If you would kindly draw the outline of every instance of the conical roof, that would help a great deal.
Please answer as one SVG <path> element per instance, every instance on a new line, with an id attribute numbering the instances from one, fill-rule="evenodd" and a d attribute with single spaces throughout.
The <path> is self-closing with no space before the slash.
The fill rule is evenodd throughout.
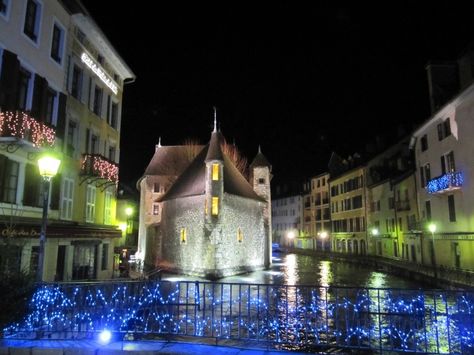
<path id="1" fill-rule="evenodd" d="M 271 169 L 271 165 L 261 151 L 260 146 L 257 154 L 250 165 L 250 168 L 257 167 L 269 167 L 270 171 Z"/>
<path id="2" fill-rule="evenodd" d="M 172 186 L 162 197 L 157 200 L 159 202 L 179 198 L 205 194 L 206 182 L 206 162 L 212 160 L 222 160 L 223 166 L 224 192 L 230 194 L 242 197 L 253 199 L 258 201 L 265 202 L 265 200 L 256 194 L 252 187 L 245 178 L 235 166 L 229 157 L 223 153 L 219 143 L 223 136 L 218 132 L 213 132 L 209 143 L 200 153 L 178 178 Z"/>

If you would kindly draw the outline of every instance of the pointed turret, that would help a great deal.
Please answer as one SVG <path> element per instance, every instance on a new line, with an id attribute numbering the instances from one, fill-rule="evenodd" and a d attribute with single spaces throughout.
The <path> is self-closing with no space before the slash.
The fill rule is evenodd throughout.
<path id="1" fill-rule="evenodd" d="M 264 263 L 266 268 L 269 268 L 271 264 L 272 253 L 271 210 L 271 191 L 270 182 L 272 178 L 271 169 L 272 171 L 272 166 L 262 152 L 259 145 L 257 154 L 250 165 L 250 181 L 249 181 L 257 195 L 264 199 L 266 203 L 264 210 L 264 223 L 266 238 L 264 254 Z"/>

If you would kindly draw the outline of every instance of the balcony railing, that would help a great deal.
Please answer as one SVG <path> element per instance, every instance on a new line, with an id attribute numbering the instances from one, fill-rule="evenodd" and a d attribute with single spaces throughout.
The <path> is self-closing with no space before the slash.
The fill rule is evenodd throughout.
<path id="1" fill-rule="evenodd" d="M 0 112 L 0 137 L 13 138 L 20 139 L 26 141 L 31 142 L 33 146 L 38 147 L 53 146 L 55 141 L 56 134 L 54 129 L 38 121 L 25 112 L 19 111 L 13 112 L 9 111 Z"/>
<path id="2" fill-rule="evenodd" d="M 399 211 L 409 211 L 410 209 L 410 201 L 408 200 L 399 200 L 401 201 L 396 201 L 396 210 Z"/>
<path id="3" fill-rule="evenodd" d="M 101 155 L 97 154 L 84 154 L 83 157 L 81 170 L 81 174 L 88 176 L 107 180 L 116 184 L 118 183 L 118 176 L 119 168 L 117 164 L 107 159 Z"/>
<path id="4" fill-rule="evenodd" d="M 426 188 L 427 192 L 431 194 L 443 193 L 451 191 L 460 189 L 463 184 L 463 176 L 462 172 L 450 172 L 438 177 L 432 179 L 428 181 Z"/>

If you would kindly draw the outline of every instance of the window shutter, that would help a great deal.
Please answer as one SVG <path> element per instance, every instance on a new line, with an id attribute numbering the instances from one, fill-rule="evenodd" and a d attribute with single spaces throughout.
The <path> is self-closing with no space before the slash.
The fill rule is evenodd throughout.
<path id="1" fill-rule="evenodd" d="M 2 71 L 0 75 L 0 109 L 5 110 L 16 110 L 18 86 L 19 80 L 19 74 L 20 64 L 18 59 L 16 55 L 8 50 L 4 50 L 3 52 Z"/>
<path id="2" fill-rule="evenodd" d="M 37 74 L 35 74 L 34 81 L 33 101 L 32 102 L 31 113 L 33 117 L 39 121 L 44 121 L 43 110 L 44 103 L 43 98 L 44 91 L 45 91 L 43 78 Z"/>
<path id="3" fill-rule="evenodd" d="M 446 170 L 445 157 L 443 156 L 440 157 L 441 163 L 441 170 L 443 175 L 446 174 Z"/>
<path id="4" fill-rule="evenodd" d="M 57 137 L 63 139 L 65 135 L 66 122 L 66 102 L 67 96 L 62 93 L 59 93 L 58 115 L 56 134 Z"/>
<path id="5" fill-rule="evenodd" d="M 61 178 L 61 174 L 57 174 L 51 181 L 51 193 L 50 208 L 54 210 L 58 210 L 59 209 L 60 199 L 60 192 Z"/>
<path id="6" fill-rule="evenodd" d="M 25 179 L 23 197 L 23 204 L 29 206 L 38 206 L 39 197 L 41 180 L 37 167 L 31 164 L 26 164 L 25 171 Z"/>

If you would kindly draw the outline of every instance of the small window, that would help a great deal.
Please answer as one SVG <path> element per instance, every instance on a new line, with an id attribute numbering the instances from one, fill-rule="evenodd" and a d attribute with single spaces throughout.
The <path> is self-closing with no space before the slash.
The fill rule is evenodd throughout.
<path id="1" fill-rule="evenodd" d="M 93 111 L 97 116 L 101 116 L 102 108 L 103 89 L 97 86 L 95 86 L 94 92 L 94 96 Z"/>
<path id="2" fill-rule="evenodd" d="M 81 98 L 82 92 L 83 70 L 81 68 L 74 64 L 72 73 L 71 88 L 71 95 L 78 100 L 82 99 Z"/>
<path id="3" fill-rule="evenodd" d="M 7 17 L 9 12 L 9 8 L 11 0 L 0 0 L 0 15 Z"/>
<path id="4" fill-rule="evenodd" d="M 456 222 L 455 204 L 454 195 L 449 195 L 448 198 L 448 203 L 449 217 L 449 221 L 452 222 Z"/>
<path id="5" fill-rule="evenodd" d="M 161 186 L 160 183 L 156 182 L 158 183 L 154 183 L 153 192 L 155 193 L 159 193 L 160 191 Z"/>
<path id="6" fill-rule="evenodd" d="M 258 183 L 262 185 L 263 184 L 265 184 L 265 179 L 263 178 L 259 178 L 258 181 Z"/>
<path id="7" fill-rule="evenodd" d="M 215 181 L 219 180 L 219 164 L 212 164 L 212 180 Z"/>
<path id="8" fill-rule="evenodd" d="M 428 148 L 428 144 L 427 137 L 426 133 L 423 137 L 422 135 L 421 142 L 421 151 L 423 152 L 427 150 Z"/>
<path id="9" fill-rule="evenodd" d="M 62 62 L 64 43 L 64 31 L 59 25 L 55 23 L 53 26 L 52 40 L 51 47 L 51 58 L 58 63 L 61 64 Z"/>
<path id="10" fill-rule="evenodd" d="M 239 227 L 237 231 L 237 241 L 240 243 L 244 242 L 243 241 L 243 234 L 241 228 Z"/>
<path id="11" fill-rule="evenodd" d="M 180 243 L 182 244 L 186 244 L 187 242 L 187 232 L 186 228 L 181 228 L 180 233 Z"/>
<path id="12" fill-rule="evenodd" d="M 56 123 L 57 105 L 58 105 L 57 92 L 50 88 L 48 88 L 46 94 L 46 112 L 45 123 L 51 125 Z"/>
<path id="13" fill-rule="evenodd" d="M 153 204 L 153 215 L 159 215 L 159 205 L 160 204 L 157 203 Z"/>
<path id="14" fill-rule="evenodd" d="M 97 56 L 97 60 L 99 64 L 103 65 L 104 63 L 104 57 L 102 55 L 98 54 Z"/>
<path id="15" fill-rule="evenodd" d="M 112 101 L 110 113 L 109 123 L 111 127 L 116 129 L 117 128 L 118 116 L 118 107 L 119 109 L 118 103 Z"/>
<path id="16" fill-rule="evenodd" d="M 426 201 L 425 202 L 426 218 L 429 221 L 431 221 L 431 204 L 429 200 L 428 200 Z"/>
<path id="17" fill-rule="evenodd" d="M 219 197 L 212 197 L 212 204 L 211 213 L 213 216 L 217 216 L 219 212 Z"/>
<path id="18" fill-rule="evenodd" d="M 40 3 L 34 0 L 28 0 L 27 2 L 25 18 L 24 27 L 24 33 L 31 39 L 35 42 L 37 42 L 40 28 L 41 8 Z"/>
<path id="19" fill-rule="evenodd" d="M 30 94 L 30 90 L 32 86 L 31 81 L 32 74 L 27 70 L 22 67 L 20 67 L 19 73 L 19 77 L 17 93 L 17 107 L 21 110 L 27 110 L 29 105 L 28 104 Z"/>
<path id="20" fill-rule="evenodd" d="M 108 157 L 111 162 L 115 162 L 116 148 L 114 146 L 110 146 L 109 149 L 109 157 Z"/>

